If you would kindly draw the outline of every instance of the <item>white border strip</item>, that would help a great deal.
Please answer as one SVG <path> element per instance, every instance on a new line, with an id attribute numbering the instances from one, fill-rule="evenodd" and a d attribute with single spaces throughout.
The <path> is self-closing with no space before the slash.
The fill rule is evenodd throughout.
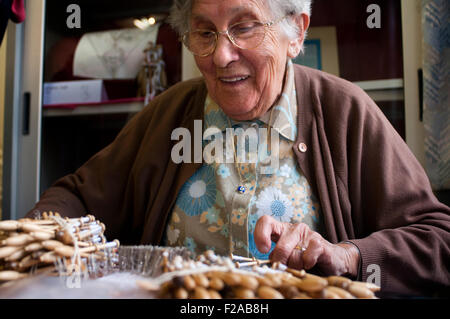
<path id="1" fill-rule="evenodd" d="M 403 88 L 404 86 L 404 80 L 400 78 L 401 79 L 388 79 L 382 80 L 370 81 L 352 82 L 362 88 L 364 90 L 369 91 L 373 90 L 392 89 L 396 89 Z"/>

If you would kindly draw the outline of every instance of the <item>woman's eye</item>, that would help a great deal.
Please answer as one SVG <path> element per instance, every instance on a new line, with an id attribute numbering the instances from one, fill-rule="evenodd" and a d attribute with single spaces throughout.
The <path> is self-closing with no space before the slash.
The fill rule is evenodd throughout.
<path id="1" fill-rule="evenodd" d="M 197 32 L 198 36 L 199 36 L 203 38 L 210 38 L 214 36 L 214 33 L 210 31 L 199 31 Z"/>
<path id="2" fill-rule="evenodd" d="M 232 28 L 231 32 L 236 35 L 240 35 L 253 32 L 256 26 L 258 25 L 254 22 L 250 22 L 246 23 L 242 23 L 238 25 L 236 25 Z"/>
<path id="3" fill-rule="evenodd" d="M 248 32 L 252 30 L 252 27 L 240 27 L 235 31 L 238 33 L 244 33 Z"/>

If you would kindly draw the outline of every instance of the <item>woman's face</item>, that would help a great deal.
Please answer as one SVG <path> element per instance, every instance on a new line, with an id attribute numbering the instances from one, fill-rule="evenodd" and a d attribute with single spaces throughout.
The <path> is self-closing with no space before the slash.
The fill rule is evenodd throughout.
<path id="1" fill-rule="evenodd" d="M 276 100 L 281 93 L 290 43 L 289 39 L 280 30 L 278 23 L 268 29 L 264 41 L 258 48 L 250 50 L 241 49 L 232 44 L 226 35 L 220 35 L 216 49 L 212 54 L 206 57 L 195 57 L 196 62 L 205 79 L 209 94 L 228 116 L 236 120 L 252 120 L 265 114 Z M 192 10 L 191 29 L 209 29 L 215 31 L 222 31 L 226 30 L 235 23 L 252 20 L 256 20 L 265 23 L 280 17 L 272 17 L 263 0 L 229 0 L 225 1 L 211 0 L 195 0 Z"/>

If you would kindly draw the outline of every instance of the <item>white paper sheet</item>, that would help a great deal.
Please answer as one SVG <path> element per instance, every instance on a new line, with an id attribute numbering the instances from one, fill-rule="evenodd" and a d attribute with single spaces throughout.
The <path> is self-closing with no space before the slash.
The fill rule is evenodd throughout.
<path id="1" fill-rule="evenodd" d="M 101 32 L 87 33 L 81 38 L 75 52 L 74 63 L 74 76 L 102 79 L 135 79 L 144 61 L 144 50 L 150 41 L 156 43 L 159 27 L 159 25 L 155 25 L 145 30 L 137 29 L 138 28 L 113 30 Z"/>

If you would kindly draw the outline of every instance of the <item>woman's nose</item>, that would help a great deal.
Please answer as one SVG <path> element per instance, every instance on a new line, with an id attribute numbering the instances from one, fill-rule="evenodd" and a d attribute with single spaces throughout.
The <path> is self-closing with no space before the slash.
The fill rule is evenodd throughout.
<path id="1" fill-rule="evenodd" d="M 213 58 L 214 64 L 218 67 L 223 68 L 228 66 L 232 62 L 236 61 L 239 57 L 239 48 L 234 45 L 231 41 L 226 34 L 219 34 L 215 51 L 213 53 Z"/>

